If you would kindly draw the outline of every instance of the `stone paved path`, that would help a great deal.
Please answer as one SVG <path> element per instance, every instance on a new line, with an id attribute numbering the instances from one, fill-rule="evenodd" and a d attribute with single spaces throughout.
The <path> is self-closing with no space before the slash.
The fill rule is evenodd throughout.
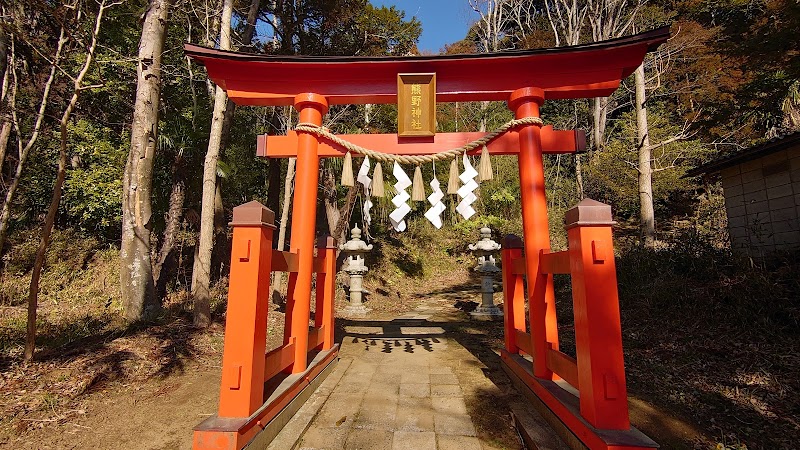
<path id="1" fill-rule="evenodd" d="M 282 450 L 290 448 L 294 438 L 305 430 L 296 448 L 310 450 L 477 450 L 520 448 L 515 432 L 510 426 L 507 405 L 501 404 L 498 410 L 488 413 L 480 406 L 485 403 L 506 402 L 505 398 L 510 396 L 486 377 L 487 366 L 438 326 L 456 319 L 466 320 L 465 315 L 446 302 L 431 300 L 416 311 L 389 321 L 345 321 L 345 335 L 341 348 L 339 365 L 271 445 L 269 449 Z"/>

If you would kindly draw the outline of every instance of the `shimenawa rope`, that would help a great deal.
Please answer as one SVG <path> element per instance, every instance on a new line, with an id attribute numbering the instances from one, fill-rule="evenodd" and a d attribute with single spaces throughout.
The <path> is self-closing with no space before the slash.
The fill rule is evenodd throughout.
<path id="1" fill-rule="evenodd" d="M 300 123 L 295 127 L 296 131 L 308 132 L 327 139 L 351 151 L 371 158 L 378 161 L 389 162 L 397 162 L 401 164 L 421 164 L 444 160 L 448 160 L 487 144 L 500 135 L 513 128 L 523 125 L 543 125 L 542 119 L 537 117 L 527 117 L 529 118 L 514 119 L 504 124 L 495 130 L 478 139 L 456 148 L 429 155 L 398 155 L 385 153 L 365 148 L 345 140 L 332 133 L 326 128 L 310 123 Z"/>

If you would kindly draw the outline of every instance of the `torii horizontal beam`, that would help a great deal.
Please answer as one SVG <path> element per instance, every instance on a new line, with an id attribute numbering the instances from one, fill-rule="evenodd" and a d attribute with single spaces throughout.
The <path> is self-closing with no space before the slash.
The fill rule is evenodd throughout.
<path id="1" fill-rule="evenodd" d="M 189 44 L 185 44 L 185 53 L 204 65 L 215 83 L 225 89 L 230 99 L 239 105 L 290 106 L 298 93 L 309 92 L 324 96 L 329 104 L 362 104 L 395 103 L 397 98 L 397 73 L 437 73 L 437 102 L 508 100 L 510 93 L 520 88 L 535 87 L 542 89 L 546 99 L 590 98 L 608 96 L 619 86 L 620 81 L 632 73 L 641 63 L 646 53 L 655 49 L 669 38 L 669 28 L 665 27 L 653 31 L 606 41 L 567 47 L 501 52 L 484 54 L 393 57 L 293 56 L 261 55 L 222 51 Z"/>
<path id="2" fill-rule="evenodd" d="M 401 138 L 396 134 L 356 134 L 336 135 L 340 138 L 359 146 L 384 153 L 399 155 L 422 155 L 433 154 L 459 147 L 478 139 L 487 134 L 480 132 L 464 132 L 460 133 L 438 133 L 432 138 Z M 586 139 L 584 130 L 553 130 L 552 126 L 544 126 L 541 131 L 542 151 L 549 154 L 558 154 L 582 152 L 586 149 Z M 290 130 L 287 136 L 258 135 L 257 156 L 275 158 L 297 157 L 298 134 Z M 486 144 L 491 155 L 515 155 L 519 153 L 519 137 L 516 131 L 510 130 Z M 318 149 L 318 157 L 342 157 L 348 150 L 321 137 Z M 481 153 L 482 147 L 468 153 L 474 155 Z"/>

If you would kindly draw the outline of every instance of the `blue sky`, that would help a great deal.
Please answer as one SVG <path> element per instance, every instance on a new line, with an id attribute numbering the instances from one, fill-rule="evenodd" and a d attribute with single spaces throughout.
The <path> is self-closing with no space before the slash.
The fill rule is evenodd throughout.
<path id="1" fill-rule="evenodd" d="M 468 0 L 369 0 L 375 6 L 395 6 L 399 9 L 405 11 L 407 19 L 415 15 L 422 22 L 422 33 L 418 46 L 420 51 L 425 52 L 438 53 L 447 44 L 455 42 L 464 38 L 470 24 L 474 22 L 478 16 L 469 6 Z"/>

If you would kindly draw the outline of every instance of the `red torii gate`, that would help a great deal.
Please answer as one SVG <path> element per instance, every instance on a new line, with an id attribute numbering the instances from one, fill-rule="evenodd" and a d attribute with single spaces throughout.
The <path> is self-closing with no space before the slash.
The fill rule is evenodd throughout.
<path id="1" fill-rule="evenodd" d="M 519 126 L 486 144 L 490 154 L 518 154 L 524 241 L 506 240 L 503 255 L 506 343 L 502 356 L 505 371 L 552 411 L 552 418 L 591 449 L 634 449 L 658 446 L 629 424 L 619 312 L 611 230 L 610 207 L 587 199 L 566 214 L 570 250 L 551 253 L 542 158 L 544 153 L 572 153 L 585 149 L 585 135 L 580 131 L 559 131 L 533 124 Z M 345 156 L 345 148 L 302 130 L 283 136 L 259 136 L 257 154 L 266 157 L 297 157 L 290 252 L 271 250 L 274 213 L 254 201 L 234 209 L 234 234 L 219 413 L 195 427 L 194 449 L 239 449 L 255 441 L 288 404 L 316 380 L 338 353 L 333 340 L 333 279 L 335 275 L 335 241 L 321 237 L 314 257 L 319 158 Z M 397 75 L 403 73 L 436 73 L 436 102 L 506 101 L 517 119 L 537 117 L 544 100 L 609 96 L 642 62 L 645 55 L 669 39 L 668 27 L 652 31 L 619 39 L 571 47 L 470 55 L 383 57 L 266 56 L 222 51 L 186 44 L 185 53 L 206 66 L 210 78 L 238 105 L 280 106 L 291 105 L 298 109 L 300 122 L 320 126 L 329 105 L 393 103 L 398 99 Z M 434 136 L 402 138 L 394 134 L 338 136 L 357 145 L 399 155 L 430 155 L 471 142 L 484 133 L 439 133 Z M 558 351 L 558 335 L 552 277 L 555 272 L 572 274 L 578 361 Z M 290 272 L 284 346 L 265 353 L 266 322 L 270 272 Z M 313 273 L 317 273 L 315 329 L 308 332 Z M 525 331 L 523 277 L 527 278 L 531 333 Z"/>

